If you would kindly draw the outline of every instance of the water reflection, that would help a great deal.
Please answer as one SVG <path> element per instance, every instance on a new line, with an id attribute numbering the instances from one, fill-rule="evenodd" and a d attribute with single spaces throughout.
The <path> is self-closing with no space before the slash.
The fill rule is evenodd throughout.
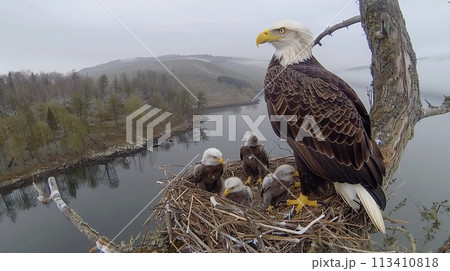
<path id="1" fill-rule="evenodd" d="M 197 129 L 175 136 L 151 152 L 143 151 L 128 157 L 120 157 L 108 163 L 87 166 L 65 171 L 55 176 L 63 199 L 97 230 L 111 239 L 164 187 L 154 181 L 166 178 L 163 171 L 154 168 L 161 165 L 184 165 L 209 147 L 218 147 L 226 159 L 239 159 L 240 138 L 249 128 L 240 116 L 237 117 L 235 141 L 228 140 L 229 115 L 249 114 L 252 120 L 267 112 L 264 103 L 246 106 L 223 108 L 219 110 L 209 110 L 203 114 L 222 114 L 224 122 L 223 137 L 207 135 L 216 128 L 214 122 L 207 122 Z M 398 180 L 406 180 L 406 184 L 396 192 L 396 196 L 387 203 L 386 214 L 394 209 L 399 199 L 408 198 L 408 204 L 392 218 L 412 222 L 405 226 L 417 239 L 425 235 L 423 227 L 428 227 L 429 222 L 422 221 L 416 206 L 413 202 L 420 201 L 419 206 L 431 206 L 433 201 L 439 201 L 448 197 L 447 160 L 441 158 L 447 156 L 450 146 L 441 143 L 450 137 L 450 129 L 441 129 L 443 123 L 450 121 L 450 114 L 430 119 L 417 125 L 415 131 L 415 137 L 409 144 L 403 156 L 398 175 Z M 58 212 L 54 204 L 44 205 L 38 203 L 32 184 L 10 191 L 0 191 L 0 252 L 86 252 L 91 244 Z M 273 140 L 275 137 L 267 117 L 258 128 L 268 139 L 263 143 L 271 157 L 290 155 L 291 151 L 286 143 Z M 443 215 L 440 232 L 436 230 L 436 241 L 418 245 L 420 251 L 430 248 L 435 250 L 448 235 L 449 227 L 449 219 Z M 117 240 L 129 240 L 129 236 L 133 235 L 142 230 L 141 226 L 149 214 L 145 213 L 120 236 Z M 38 179 L 36 183 L 45 193 L 49 193 L 46 182 Z M 395 242 L 408 243 L 396 234 L 390 234 Z M 430 135 L 429 131 L 437 129 L 439 126 L 439 133 Z M 39 240 L 35 240 L 35 229 L 39 229 Z M 169 169 L 179 173 L 179 166 Z M 200 136 L 200 141 L 193 141 L 194 136 Z M 430 191 L 425 196 L 422 191 Z M 45 221 L 52 221 L 51 226 Z M 72 247 L 66 246 L 69 241 Z"/>
<path id="2" fill-rule="evenodd" d="M 125 168 L 129 168 L 129 163 L 126 158 L 115 160 L 114 165 L 112 163 L 93 165 L 71 169 L 57 175 L 57 182 L 61 196 L 65 200 L 68 205 L 72 199 L 77 199 L 77 190 L 84 186 L 94 189 L 100 185 L 105 185 L 111 188 L 118 188 L 120 181 L 117 174 L 115 165 L 119 165 Z M 11 221 L 15 223 L 17 218 L 17 213 L 28 209 L 38 206 L 37 195 L 32 184 L 24 186 L 8 192 L 4 192 L 0 194 L 1 199 L 0 204 L 0 223 L 5 216 Z M 36 181 L 36 185 L 47 195 L 49 194 L 46 178 L 45 180 Z"/>
<path id="3" fill-rule="evenodd" d="M 0 194 L 1 198 L 0 205 L 0 223 L 5 216 L 11 220 L 12 222 L 16 222 L 18 212 L 28 209 L 37 205 L 37 201 L 34 195 L 34 189 L 28 185 L 27 187 L 23 187 L 16 189 L 11 192 L 7 194 Z"/>

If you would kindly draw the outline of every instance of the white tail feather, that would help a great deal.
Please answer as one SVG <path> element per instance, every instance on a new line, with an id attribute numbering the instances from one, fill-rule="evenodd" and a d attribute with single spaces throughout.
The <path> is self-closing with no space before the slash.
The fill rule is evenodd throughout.
<path id="1" fill-rule="evenodd" d="M 362 185 L 358 184 L 359 185 L 355 185 L 355 189 L 358 196 L 361 202 L 373 223 L 381 232 L 386 233 L 385 225 L 384 222 L 380 208 L 373 198 L 370 194 Z"/>
<path id="2" fill-rule="evenodd" d="M 355 185 L 347 183 L 344 183 L 334 182 L 335 189 L 338 193 L 344 200 L 353 210 L 358 211 L 360 207 L 360 205 L 354 200 L 357 200 L 357 196 L 355 188 Z"/>
<path id="3" fill-rule="evenodd" d="M 343 183 L 334 182 L 335 189 L 338 193 L 350 207 L 356 211 L 359 210 L 360 204 L 356 201 L 358 197 L 369 216 L 374 225 L 378 228 L 381 232 L 386 233 L 385 226 L 381 211 L 378 205 L 367 190 L 363 186 L 359 184 L 355 184 Z"/>

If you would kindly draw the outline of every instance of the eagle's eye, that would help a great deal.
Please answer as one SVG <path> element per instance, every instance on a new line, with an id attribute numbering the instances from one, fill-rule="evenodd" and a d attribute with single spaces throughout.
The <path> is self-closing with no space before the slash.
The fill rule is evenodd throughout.
<path id="1" fill-rule="evenodd" d="M 285 30 L 284 28 L 280 28 L 279 31 L 280 34 L 282 34 L 286 31 Z"/>

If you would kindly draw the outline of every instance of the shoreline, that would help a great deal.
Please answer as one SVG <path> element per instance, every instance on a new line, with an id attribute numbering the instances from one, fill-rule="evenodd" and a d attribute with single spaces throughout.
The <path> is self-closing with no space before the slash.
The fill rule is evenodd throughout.
<path id="1" fill-rule="evenodd" d="M 78 167 L 96 164 L 102 164 L 107 163 L 117 158 L 122 157 L 130 156 L 147 149 L 147 145 L 142 146 L 126 143 L 121 144 L 115 144 L 108 147 L 102 151 L 88 151 L 88 153 L 83 154 L 69 161 L 64 161 L 57 165 L 49 167 L 41 167 L 40 169 L 27 173 L 21 175 L 10 180 L 0 182 L 0 192 L 10 191 L 28 184 L 32 183 L 33 179 L 43 178 L 47 178 L 51 175 L 67 170 Z M 186 121 L 174 127 L 171 133 L 171 137 L 187 132 L 190 129 L 192 129 L 192 121 Z M 155 136 L 155 138 L 160 138 L 163 134 L 162 132 Z"/>
<path id="2" fill-rule="evenodd" d="M 32 170 L 31 172 L 25 173 L 11 179 L 0 182 L 0 192 L 7 192 L 26 185 L 32 183 L 34 179 L 42 178 L 46 178 L 57 173 L 77 167 L 95 164 L 101 164 L 109 162 L 119 157 L 123 157 L 130 156 L 139 152 L 146 150 L 146 146 L 142 146 L 125 143 L 123 144 L 115 144 L 102 151 L 88 151 L 88 152 L 68 161 L 64 161 L 57 165 L 49 167 L 42 167 L 37 170 Z M 174 127 L 171 133 L 171 137 L 185 133 L 193 127 L 192 120 L 186 120 L 186 121 Z M 211 109 L 222 108 L 232 106 L 244 106 L 259 103 L 259 99 L 254 101 L 250 101 L 228 104 L 206 107 L 203 109 Z M 163 135 L 163 131 L 154 137 L 158 138 Z"/>
<path id="3" fill-rule="evenodd" d="M 261 99 L 256 99 L 247 101 L 231 103 L 226 104 L 222 104 L 209 106 L 205 106 L 202 110 L 218 109 L 229 107 L 238 106 L 244 106 L 248 105 L 259 104 L 260 100 Z"/>

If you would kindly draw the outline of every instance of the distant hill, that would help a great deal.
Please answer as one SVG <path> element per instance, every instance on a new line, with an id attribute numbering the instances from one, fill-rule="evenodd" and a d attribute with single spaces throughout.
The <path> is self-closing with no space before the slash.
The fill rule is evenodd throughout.
<path id="1" fill-rule="evenodd" d="M 255 92 L 259 91 L 263 86 L 263 82 L 268 60 L 257 60 L 242 58 L 205 55 L 168 55 L 157 58 L 190 89 L 194 92 L 199 91 L 204 91 L 209 96 L 216 93 L 231 93 L 236 91 L 243 92 L 241 85 L 249 86 L 246 91 Z M 151 70 L 161 72 L 167 72 L 165 68 L 153 57 L 140 57 L 131 59 L 117 60 L 82 69 L 78 73 L 95 78 L 99 78 L 102 74 L 106 74 L 111 82 L 114 75 L 118 76 L 125 74 L 131 79 L 136 75 L 138 71 L 142 72 L 147 70 Z M 220 79 L 228 78 L 240 84 L 226 83 L 230 81 Z"/>
<path id="2" fill-rule="evenodd" d="M 264 60 L 258 60 L 243 58 L 204 55 L 168 55 L 157 58 L 173 72 L 178 72 L 187 68 L 208 73 L 213 73 L 219 75 L 226 75 L 220 73 L 225 73 L 232 72 L 251 77 L 253 79 L 259 79 L 264 76 L 268 61 Z M 103 73 L 109 76 L 118 75 L 124 73 L 128 75 L 133 75 L 138 71 L 150 70 L 165 71 L 164 67 L 153 57 L 137 57 L 137 58 L 117 60 L 112 61 L 94 66 L 81 69 L 78 73 L 96 78 L 100 77 Z"/>

